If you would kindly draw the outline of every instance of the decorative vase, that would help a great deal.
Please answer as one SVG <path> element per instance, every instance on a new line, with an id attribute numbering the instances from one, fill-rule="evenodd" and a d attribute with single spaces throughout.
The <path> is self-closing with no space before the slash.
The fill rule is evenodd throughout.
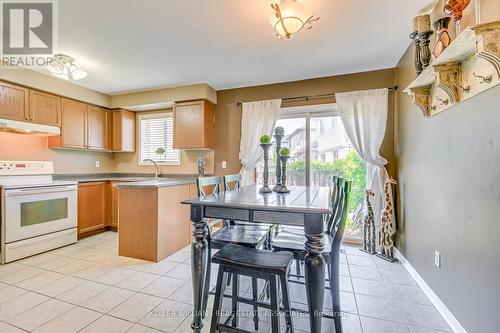
<path id="1" fill-rule="evenodd" d="M 261 193 L 268 193 L 272 192 L 272 190 L 269 186 L 269 170 L 268 166 L 269 152 L 269 148 L 273 145 L 270 143 L 261 143 L 260 146 L 262 147 L 264 156 L 264 160 L 263 181 L 263 187 L 259 189 L 260 194 Z"/>
<path id="2" fill-rule="evenodd" d="M 451 42 L 451 38 L 448 32 L 448 26 L 451 19 L 450 17 L 444 17 L 435 21 L 433 24 L 436 31 L 437 37 L 436 43 L 434 47 L 433 53 L 436 58 L 448 47 Z"/>
<path id="3" fill-rule="evenodd" d="M 469 4 L 471 0 L 445 0 L 443 6 L 443 10 L 445 14 L 450 15 L 453 17 L 455 23 L 456 33 L 457 37 L 459 35 L 461 31 L 460 26 L 460 22 L 463 16 L 463 12 L 465 9 Z"/>
<path id="4" fill-rule="evenodd" d="M 282 127 L 276 127 L 274 131 L 274 133 L 273 137 L 275 138 L 276 146 L 276 157 L 277 155 L 276 164 L 276 183 L 273 189 L 273 191 L 277 191 L 281 186 L 281 162 L 279 156 L 279 152 L 281 148 L 281 142 L 284 136 L 284 128 Z"/>
<path id="5" fill-rule="evenodd" d="M 287 161 L 289 158 L 289 156 L 279 156 L 279 160 L 281 161 L 281 186 L 275 191 L 278 193 L 289 193 L 290 191 L 286 186 L 286 167 Z"/>

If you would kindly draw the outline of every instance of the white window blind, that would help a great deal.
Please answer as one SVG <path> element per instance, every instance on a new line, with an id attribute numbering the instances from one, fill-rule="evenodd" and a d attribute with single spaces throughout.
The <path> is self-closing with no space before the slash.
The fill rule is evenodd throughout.
<path id="1" fill-rule="evenodd" d="M 140 128 L 140 158 L 139 163 L 142 163 L 146 159 L 150 159 L 161 164 L 169 164 L 180 165 L 180 150 L 176 149 L 173 149 L 173 122 L 172 113 L 167 114 L 161 114 L 145 115 L 139 116 Z"/>

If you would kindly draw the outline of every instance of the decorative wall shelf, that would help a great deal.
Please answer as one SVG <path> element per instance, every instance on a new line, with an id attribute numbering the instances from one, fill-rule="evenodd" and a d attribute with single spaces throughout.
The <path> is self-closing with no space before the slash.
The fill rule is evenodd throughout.
<path id="1" fill-rule="evenodd" d="M 461 102 L 495 86 L 500 83 L 500 21 L 495 21 L 466 28 L 442 53 L 439 57 L 435 58 L 404 91 L 413 97 L 413 103 L 420 108 L 425 117 L 429 117 L 448 109 Z"/>

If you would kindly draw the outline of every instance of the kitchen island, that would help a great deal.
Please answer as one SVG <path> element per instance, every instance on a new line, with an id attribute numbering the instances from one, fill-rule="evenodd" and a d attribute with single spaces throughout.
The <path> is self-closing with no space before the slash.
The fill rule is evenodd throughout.
<path id="1" fill-rule="evenodd" d="M 117 183 L 113 185 L 118 191 L 119 246 L 118 255 L 158 262 L 188 245 L 191 241 L 191 226 L 188 207 L 179 203 L 182 201 L 196 196 L 196 186 L 193 178 L 159 178 L 140 181 Z"/>

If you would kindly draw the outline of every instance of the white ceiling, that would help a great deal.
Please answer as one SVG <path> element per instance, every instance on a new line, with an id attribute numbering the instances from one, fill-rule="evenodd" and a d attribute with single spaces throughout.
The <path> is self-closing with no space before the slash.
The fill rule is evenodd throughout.
<path id="1" fill-rule="evenodd" d="M 222 89 L 304 79 L 393 67 L 409 44 L 409 35 L 412 17 L 418 12 L 427 9 L 435 0 L 303 0 L 315 15 L 320 17 L 311 30 L 302 32 L 290 40 L 279 40 L 274 37 L 273 30 L 268 21 L 270 8 L 268 0 L 59 0 L 59 35 L 58 52 L 74 56 L 82 67 L 89 72 L 88 77 L 76 83 L 102 92 L 112 94 L 120 92 L 202 83 L 206 83 L 218 90 Z"/>

